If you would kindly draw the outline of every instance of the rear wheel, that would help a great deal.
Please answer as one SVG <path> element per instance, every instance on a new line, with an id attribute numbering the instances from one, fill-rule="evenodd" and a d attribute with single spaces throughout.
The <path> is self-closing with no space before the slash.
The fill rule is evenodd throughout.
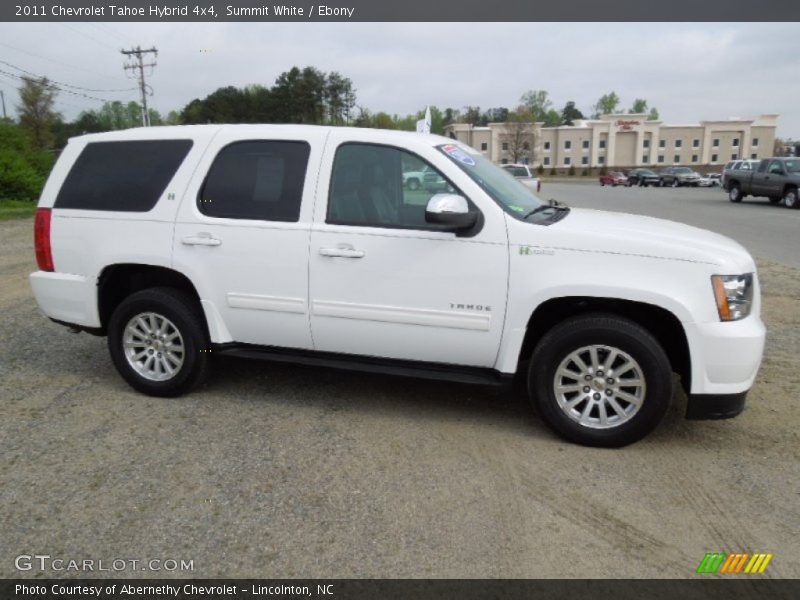
<path id="1" fill-rule="evenodd" d="M 120 374 L 132 388 L 149 395 L 168 397 L 177 396 L 189 391 L 201 382 L 206 376 L 209 364 L 208 339 L 201 310 L 195 299 L 184 292 L 171 288 L 150 288 L 133 294 L 124 300 L 112 314 L 108 327 L 108 346 L 114 364 Z"/>
<path id="2" fill-rule="evenodd" d="M 679 183 L 677 179 L 673 179 L 671 184 L 673 188 L 677 188 L 679 185 Z"/>
<path id="3" fill-rule="evenodd" d="M 657 340 L 646 330 L 636 323 L 618 316 L 605 314 L 589 314 L 569 319 L 557 325 L 544 336 L 535 349 L 528 371 L 528 387 L 531 400 L 546 422 L 561 436 L 573 442 L 590 446 L 619 447 L 641 439 L 656 427 L 666 412 L 672 397 L 672 376 L 669 360 Z"/>
<path id="4" fill-rule="evenodd" d="M 731 202 L 738 203 L 742 201 L 743 196 L 739 184 L 734 183 L 729 185 L 728 195 Z"/>
<path id="5" fill-rule="evenodd" d="M 800 208 L 800 202 L 798 199 L 798 192 L 797 188 L 789 188 L 785 193 L 783 197 L 783 203 L 785 207 L 795 209 Z"/>

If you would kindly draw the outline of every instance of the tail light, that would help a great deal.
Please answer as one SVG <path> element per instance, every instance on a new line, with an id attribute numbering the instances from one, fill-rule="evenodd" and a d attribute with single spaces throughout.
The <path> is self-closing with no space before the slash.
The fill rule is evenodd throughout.
<path id="1" fill-rule="evenodd" d="M 35 252 L 38 266 L 41 271 L 54 271 L 54 267 L 50 239 L 51 213 L 51 209 L 47 208 L 38 208 L 35 214 L 34 231 L 34 240 Z"/>

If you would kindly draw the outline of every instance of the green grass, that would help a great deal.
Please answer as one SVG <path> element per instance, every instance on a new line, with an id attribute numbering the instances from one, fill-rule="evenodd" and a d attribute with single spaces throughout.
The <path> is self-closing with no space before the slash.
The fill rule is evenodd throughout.
<path id="1" fill-rule="evenodd" d="M 20 200 L 0 200 L 0 221 L 7 220 L 32 217 L 37 206 L 35 202 Z"/>

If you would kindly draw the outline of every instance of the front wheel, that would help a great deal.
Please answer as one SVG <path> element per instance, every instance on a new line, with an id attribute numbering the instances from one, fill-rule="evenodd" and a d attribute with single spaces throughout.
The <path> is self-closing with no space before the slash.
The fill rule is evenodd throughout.
<path id="1" fill-rule="evenodd" d="M 798 190 L 795 188 L 791 188 L 787 190 L 783 197 L 783 203 L 785 207 L 795 209 L 800 208 L 800 202 L 798 199 Z"/>
<path id="2" fill-rule="evenodd" d="M 737 184 L 731 184 L 729 187 L 728 194 L 730 202 L 737 203 L 741 202 L 743 197 L 740 186 Z"/>
<path id="3" fill-rule="evenodd" d="M 566 320 L 552 328 L 538 344 L 531 359 L 528 375 L 528 387 L 531 401 L 551 428 L 567 440 L 588 446 L 619 447 L 638 441 L 654 429 L 667 411 L 672 395 L 672 377 L 670 363 L 662 347 L 650 333 L 635 322 L 610 314 L 589 314 Z"/>
<path id="4" fill-rule="evenodd" d="M 679 187 L 679 183 L 677 179 L 673 179 L 671 184 L 673 188 L 675 188 Z"/>
<path id="5" fill-rule="evenodd" d="M 208 340 L 201 309 L 195 299 L 180 290 L 162 287 L 146 289 L 135 293 L 124 300 L 112 314 L 108 327 L 108 345 L 112 360 L 117 370 L 130 386 L 139 391 L 152 396 L 173 397 L 188 392 L 205 378 L 209 367 Z"/>

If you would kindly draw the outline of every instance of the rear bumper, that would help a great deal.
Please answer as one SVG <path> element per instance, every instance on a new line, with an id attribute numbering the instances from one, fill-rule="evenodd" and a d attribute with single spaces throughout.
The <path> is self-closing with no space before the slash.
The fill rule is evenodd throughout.
<path id="1" fill-rule="evenodd" d="M 37 303 L 44 314 L 51 319 L 55 321 L 87 328 L 97 328 L 101 326 L 97 308 L 97 293 L 95 281 L 79 275 L 38 271 L 31 274 L 29 280 Z"/>
<path id="2" fill-rule="evenodd" d="M 744 409 L 747 391 L 734 394 L 693 394 L 689 395 L 686 414 L 686 418 L 694 420 L 723 419 L 733 418 L 741 413 Z"/>

